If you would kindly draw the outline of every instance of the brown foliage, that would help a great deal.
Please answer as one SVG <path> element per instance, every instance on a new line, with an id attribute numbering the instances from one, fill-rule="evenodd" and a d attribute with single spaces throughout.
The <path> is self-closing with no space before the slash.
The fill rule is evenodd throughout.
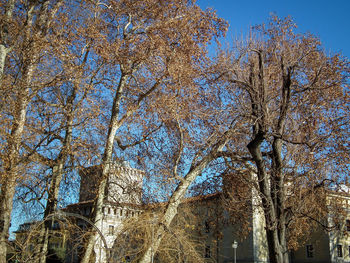
<path id="1" fill-rule="evenodd" d="M 182 207 L 181 212 L 177 215 L 172 224 L 167 230 L 158 249 L 153 251 L 153 256 L 155 261 L 166 262 L 177 262 L 183 260 L 187 262 L 203 262 L 203 255 L 199 252 L 203 251 L 204 243 L 195 231 L 198 225 L 198 217 L 195 216 L 189 208 Z M 131 262 L 138 262 L 143 254 L 152 244 L 156 238 L 155 231 L 159 222 L 159 217 L 162 212 L 160 208 L 160 211 L 145 211 L 139 217 L 130 218 L 123 222 L 123 227 L 117 235 L 114 247 L 112 252 L 114 256 L 113 260 L 119 262 L 123 260 L 127 257 Z M 158 210 L 159 208 L 154 209 Z"/>
<path id="2" fill-rule="evenodd" d="M 253 185 L 262 201 L 261 205 L 264 210 L 271 262 L 287 262 L 288 240 L 290 240 L 290 246 L 295 247 L 295 239 L 318 219 L 330 212 L 325 204 L 325 194 L 320 194 L 319 191 L 329 189 L 330 183 L 346 183 L 346 174 L 348 170 L 349 152 L 344 144 L 348 135 L 348 120 L 349 90 L 347 84 L 349 68 L 348 61 L 337 54 L 329 56 L 322 50 L 318 39 L 311 35 L 294 33 L 296 26 L 290 18 L 282 19 L 272 17 L 270 24 L 256 27 L 247 41 L 234 43 L 233 49 L 221 51 L 212 69 L 213 74 L 211 79 L 228 99 L 232 115 L 238 117 L 243 124 L 239 135 L 240 141 L 234 140 L 228 148 L 226 157 L 232 164 L 230 168 L 237 171 L 245 171 L 250 179 L 255 173 L 256 179 Z"/>

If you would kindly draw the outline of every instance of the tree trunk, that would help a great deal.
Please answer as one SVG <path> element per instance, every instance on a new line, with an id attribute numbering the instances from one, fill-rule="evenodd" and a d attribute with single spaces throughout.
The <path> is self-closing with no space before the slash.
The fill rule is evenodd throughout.
<path id="1" fill-rule="evenodd" d="M 26 119 L 27 97 L 28 88 L 24 88 L 26 92 L 24 92 L 23 97 L 18 97 L 17 101 L 18 105 L 19 111 L 16 115 L 9 141 L 8 142 L 8 153 L 7 160 L 4 161 L 4 173 L 2 177 L 1 193 L 0 198 L 0 263 L 5 263 L 6 261 L 7 245 L 6 245 L 8 237 L 11 220 L 11 216 L 15 191 L 17 176 L 17 167 L 19 156 L 19 150 L 22 138 L 23 131 Z"/>
<path id="2" fill-rule="evenodd" d="M 43 33 L 45 34 L 51 20 L 61 4 L 61 0 L 57 1 L 54 8 L 49 12 L 49 1 L 30 3 L 26 16 L 26 26 L 23 30 L 24 35 L 22 37 L 23 44 L 22 48 L 25 49 L 21 71 L 22 78 L 18 83 L 17 93 L 15 97 L 14 108 L 13 121 L 11 129 L 11 133 L 8 137 L 7 146 L 7 155 L 5 160 L 3 160 L 3 169 L 0 198 L 0 263 L 5 263 L 6 259 L 7 247 L 6 243 L 8 238 L 11 220 L 11 216 L 13 205 L 13 199 L 15 194 L 16 182 L 18 178 L 18 166 L 20 154 L 20 149 L 24 128 L 26 121 L 26 113 L 30 98 L 33 97 L 30 86 L 33 78 L 33 73 L 38 55 L 36 48 L 37 47 L 32 34 L 34 34 L 39 38 Z M 0 80 L 2 80 L 6 57 L 7 53 L 10 49 L 6 46 L 6 34 L 1 32 L 2 42 L 0 48 Z M 7 22 L 11 19 L 14 8 L 15 0 L 10 0 L 6 7 L 6 16 Z M 34 19 L 33 10 L 40 5 L 40 12 Z"/>
<path id="3" fill-rule="evenodd" d="M 51 182 L 49 187 L 48 196 L 47 202 L 44 214 L 44 220 L 53 213 L 57 210 L 57 204 L 59 193 L 60 184 L 63 177 L 64 171 L 64 166 L 68 159 L 71 149 L 74 115 L 74 103 L 76 96 L 76 90 L 74 86 L 71 94 L 67 98 L 66 120 L 61 123 L 66 127 L 65 132 L 65 137 L 62 143 L 62 148 L 56 160 L 53 168 Z M 55 218 L 51 218 L 42 225 L 43 231 L 41 231 L 42 234 L 39 239 L 42 243 L 41 244 L 40 259 L 40 263 L 45 263 L 46 261 L 47 250 L 48 248 L 49 233 L 53 226 Z"/>
<path id="4" fill-rule="evenodd" d="M 38 255 L 40 259 L 38 262 L 42 263 L 46 263 L 46 257 L 48 249 L 48 244 L 50 232 L 52 229 L 55 219 L 53 218 L 48 219 L 46 218 L 57 210 L 57 203 L 59 192 L 60 183 L 62 179 L 64 171 L 63 167 L 64 163 L 62 162 L 53 168 L 53 172 L 51 182 L 49 187 L 47 204 L 44 213 L 44 220 L 47 220 L 42 224 L 39 238 L 38 251 L 39 249 Z"/>
<path id="5" fill-rule="evenodd" d="M 9 229 L 11 221 L 11 216 L 15 191 L 16 183 L 18 176 L 17 172 L 20 146 L 22 142 L 22 137 L 26 119 L 26 113 L 30 89 L 30 85 L 32 78 L 34 67 L 33 61 L 35 61 L 35 55 L 32 55 L 27 66 L 24 69 L 24 77 L 21 82 L 15 103 L 15 110 L 13 123 L 12 125 L 10 137 L 7 143 L 7 147 L 8 151 L 7 158 L 4 162 L 4 173 L 2 177 L 2 181 L 0 201 L 0 263 L 6 263 L 6 254 L 7 248 L 6 244 L 8 237 Z"/>
<path id="6" fill-rule="evenodd" d="M 14 7 L 14 0 L 9 0 L 5 8 L 5 20 L 3 23 L 2 28 L 2 32 L 0 32 L 0 80 L 0 84 L 1 86 L 5 64 L 5 63 L 7 55 L 11 48 L 9 47 L 9 43 L 7 43 L 8 37 L 9 23 L 12 18 L 13 11 Z"/>
<path id="7" fill-rule="evenodd" d="M 126 86 L 127 80 L 130 75 L 123 74 L 121 77 L 118 88 L 116 92 L 115 97 L 113 102 L 112 111 L 110 122 L 110 126 L 109 126 L 104 154 L 102 162 L 102 177 L 98 187 L 97 196 L 94 205 L 94 224 L 96 225 L 103 220 L 103 204 L 105 197 L 105 191 L 111 163 L 113 150 L 113 145 L 116 133 L 120 126 L 119 119 L 119 111 L 121 100 L 122 93 Z M 89 237 L 81 263 L 89 263 L 90 257 L 91 257 L 94 245 L 97 238 L 97 233 L 92 233 Z"/>
<path id="8" fill-rule="evenodd" d="M 15 172 L 10 169 L 4 169 L 4 173 L 1 177 L 0 204 L 0 263 L 5 263 L 6 261 L 7 248 L 8 230 L 10 226 L 11 215 L 12 207 L 12 200 L 11 196 L 15 195 L 14 194 L 15 189 Z M 0 48 L 0 85 L 2 85 L 2 82 L 5 64 L 6 58 L 9 51 L 9 47 L 7 47 L 8 30 L 8 23 L 12 16 L 13 11 L 14 7 L 14 0 L 9 0 L 5 8 L 6 9 L 5 14 L 6 14 L 4 23 L 2 27 Z M 0 109 L 3 107 L 0 105 Z M 8 165 L 11 167 L 11 164 Z M 21 133 L 21 131 L 18 132 Z"/>
<path id="9" fill-rule="evenodd" d="M 262 197 L 262 204 L 264 212 L 266 225 L 266 234 L 268 245 L 270 263 L 288 263 L 288 253 L 286 245 L 286 228 L 284 220 L 284 210 L 283 206 L 284 202 L 284 187 L 282 178 L 279 178 L 283 174 L 275 171 L 271 175 L 267 173 L 263 157 L 260 148 L 265 136 L 261 131 L 256 134 L 254 138 L 247 146 L 256 165 L 258 178 L 259 191 Z M 274 161 L 277 157 L 273 157 Z M 278 150 L 276 147 L 273 149 Z"/>
<path id="10" fill-rule="evenodd" d="M 157 251 L 161 242 L 165 232 L 170 226 L 173 220 L 177 213 L 177 209 L 185 195 L 188 188 L 191 184 L 202 172 L 206 168 L 209 163 L 215 159 L 217 153 L 222 150 L 226 143 L 225 138 L 224 141 L 217 143 L 217 145 L 213 147 L 213 150 L 206 156 L 196 165 L 190 169 L 189 173 L 185 176 L 176 189 L 172 195 L 167 206 L 163 215 L 158 223 L 158 226 L 155 232 L 155 238 L 150 245 L 146 250 L 138 263 L 148 263 L 152 262 L 152 259 Z"/>

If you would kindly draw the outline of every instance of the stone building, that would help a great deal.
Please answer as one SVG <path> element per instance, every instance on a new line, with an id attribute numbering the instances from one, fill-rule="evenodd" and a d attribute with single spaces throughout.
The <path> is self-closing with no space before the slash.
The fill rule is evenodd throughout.
<path id="1" fill-rule="evenodd" d="M 193 224 L 199 227 L 199 231 L 193 231 L 193 235 L 201 235 L 204 244 L 198 247 L 205 262 L 231 263 L 235 261 L 238 262 L 265 263 L 269 262 L 265 230 L 264 215 L 258 204 L 257 194 L 250 188 L 251 196 L 248 221 L 250 230 L 243 238 L 241 234 L 242 225 L 232 223 L 229 219 L 229 214 L 225 212 L 224 206 L 225 194 L 219 193 L 203 196 L 192 197 L 185 199 L 179 209 L 180 211 L 186 206 L 191 208 L 196 216 Z M 117 235 L 122 227 L 125 219 L 138 216 L 146 210 L 156 211 L 162 204 L 147 206 L 142 205 L 142 184 L 144 172 L 130 167 L 124 163 L 111 164 L 111 167 L 103 210 L 103 220 L 95 225 L 95 229 L 100 233 L 94 248 L 95 262 L 108 262 L 107 253 L 114 247 Z M 336 230 L 327 232 L 320 228 L 314 229 L 307 242 L 296 251 L 290 253 L 290 263 L 319 263 L 323 262 L 350 263 L 350 210 L 345 216 L 343 226 Z M 81 216 L 76 219 L 76 225 L 83 230 L 91 227 L 92 206 L 101 172 L 100 166 L 93 166 L 80 170 L 81 182 L 79 202 L 71 205 L 63 210 L 67 213 L 73 213 Z M 76 244 L 66 245 L 64 246 L 70 248 L 66 252 L 66 262 L 79 262 L 79 254 L 84 248 Z M 350 195 L 345 193 L 342 197 L 344 207 L 350 207 Z M 332 215 L 329 216 L 328 220 L 332 220 Z M 224 180 L 224 184 L 230 184 Z"/>
<path id="2" fill-rule="evenodd" d="M 183 204 L 192 203 L 192 207 L 197 215 L 197 224 L 202 228 L 201 232 L 204 236 L 205 243 L 201 249 L 206 262 L 231 263 L 236 257 L 236 262 L 269 263 L 263 212 L 258 204 L 259 200 L 254 190 L 250 190 L 251 199 L 249 223 L 251 231 L 243 238 L 240 234 L 240 225 L 231 224 L 229 220 L 225 220 L 225 212 L 222 204 L 224 196 L 221 192 L 206 196 L 200 196 L 186 199 Z M 112 165 L 107 191 L 104 212 L 104 219 L 98 226 L 106 239 L 109 249 L 113 246 L 116 234 L 121 227 L 125 218 L 137 216 L 147 207 L 142 206 L 142 184 L 143 172 L 124 165 Z M 321 262 L 350 262 L 350 217 L 346 220 L 346 224 L 342 230 L 327 232 L 320 228 L 315 229 L 306 244 L 290 254 L 290 262 L 296 263 Z M 72 206 L 80 206 L 93 198 L 100 173 L 99 167 L 89 167 L 80 172 L 82 180 L 80 192 L 80 203 Z M 100 239 L 95 246 L 96 262 L 104 262 L 106 254 Z M 350 199 L 349 195 L 344 195 L 345 205 L 349 206 Z M 233 243 L 237 243 L 237 249 L 233 248 Z M 231 184 L 224 180 L 224 184 Z"/>
<path id="3" fill-rule="evenodd" d="M 123 163 L 112 163 L 110 167 L 110 173 L 107 182 L 107 186 L 103 210 L 103 220 L 95 225 L 100 232 L 98 240 L 96 240 L 94 250 L 96 262 L 106 262 L 107 256 L 105 246 L 112 248 L 115 241 L 117 231 L 119 230 L 125 218 L 137 216 L 142 212 L 142 185 L 144 172 L 137 169 L 132 168 L 125 162 Z M 79 172 L 81 179 L 79 199 L 79 203 L 73 204 L 68 206 L 64 211 L 81 214 L 87 219 L 91 218 L 93 206 L 93 201 L 96 195 L 98 185 L 102 171 L 101 166 L 92 166 L 80 170 Z M 76 222 L 81 229 L 91 228 L 91 223 L 79 217 Z M 77 252 L 72 251 L 68 253 L 67 262 L 79 260 L 79 248 Z"/>

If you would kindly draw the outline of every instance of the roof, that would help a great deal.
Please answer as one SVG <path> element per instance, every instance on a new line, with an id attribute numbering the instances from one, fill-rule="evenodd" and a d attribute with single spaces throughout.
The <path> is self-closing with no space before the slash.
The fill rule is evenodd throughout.
<path id="1" fill-rule="evenodd" d="M 157 202 L 145 204 L 125 203 L 121 202 L 105 201 L 104 204 L 113 206 L 122 207 L 130 207 L 143 209 L 160 207 L 168 205 L 168 201 L 162 202 Z M 182 203 L 188 203 L 199 202 L 210 201 L 218 198 L 221 197 L 222 192 L 218 192 L 216 193 L 205 195 L 200 195 L 192 197 L 188 197 L 183 200 Z M 93 205 L 94 201 L 95 200 L 86 200 L 88 201 L 84 201 L 68 205 L 67 207 L 62 209 L 63 210 L 73 209 L 76 208 L 89 206 Z"/>

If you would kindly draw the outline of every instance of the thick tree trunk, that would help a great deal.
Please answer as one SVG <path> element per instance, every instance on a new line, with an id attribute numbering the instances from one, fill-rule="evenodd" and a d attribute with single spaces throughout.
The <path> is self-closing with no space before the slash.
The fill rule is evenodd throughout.
<path id="1" fill-rule="evenodd" d="M 0 82 L 0 86 L 2 82 L 5 65 L 6 58 L 8 53 L 11 49 L 7 40 L 8 40 L 9 21 L 13 18 L 12 17 L 14 6 L 14 0 L 9 0 L 6 5 L 5 10 L 5 19 L 3 22 L 2 29 L 1 27 L 2 32 L 0 32 Z"/>
<path id="2" fill-rule="evenodd" d="M 23 132 L 26 120 L 26 113 L 30 89 L 30 84 L 32 79 L 34 67 L 33 60 L 34 62 L 36 56 L 32 55 L 29 60 L 29 62 L 24 69 L 23 76 L 24 76 L 20 83 L 19 91 L 15 103 L 14 118 L 9 139 L 7 143 L 8 154 L 7 155 L 7 159 L 3 161 L 4 165 L 4 173 L 2 177 L 2 182 L 0 200 L 0 263 L 6 262 L 6 256 L 7 248 L 6 244 L 8 237 L 11 220 L 11 216 L 13 205 L 13 200 L 15 193 L 16 181 L 18 177 L 17 173 L 20 145 L 21 145 Z"/>
<path id="3" fill-rule="evenodd" d="M 257 167 L 259 186 L 259 191 L 262 197 L 262 207 L 264 211 L 266 226 L 266 234 L 268 245 L 270 263 L 288 263 L 289 261 L 288 252 L 286 244 L 286 227 L 284 219 L 284 181 L 281 177 L 283 173 L 273 172 L 272 175 L 267 173 L 262 153 L 260 149 L 261 145 L 264 140 L 264 134 L 258 132 L 252 141 L 247 146 Z M 278 147 L 274 149 L 278 151 Z M 278 157 L 275 157 L 274 160 Z M 276 168 L 276 166 L 272 165 Z"/>
<path id="4" fill-rule="evenodd" d="M 266 225 L 266 234 L 268 245 L 269 254 L 269 258 L 271 263 L 288 263 L 289 261 L 288 251 L 286 239 L 286 227 L 283 215 L 277 216 L 279 208 L 275 206 L 274 202 L 269 202 L 263 201 L 262 204 L 264 212 Z M 272 197 L 268 193 L 261 191 L 262 194 L 272 201 Z M 267 204 L 270 203 L 271 205 Z"/>
<path id="5" fill-rule="evenodd" d="M 94 224 L 96 225 L 103 220 L 103 204 L 105 197 L 105 191 L 111 163 L 113 150 L 113 145 L 117 130 L 120 128 L 119 117 L 119 111 L 121 100 L 122 93 L 126 86 L 127 81 L 129 77 L 128 75 L 122 75 L 119 84 L 113 103 L 109 129 L 108 130 L 107 138 L 102 163 L 102 177 L 100 181 L 96 198 L 94 206 Z M 88 263 L 92 254 L 92 253 L 96 239 L 98 238 L 97 233 L 92 233 L 89 237 L 88 241 L 86 245 L 85 252 L 81 263 Z"/>
<path id="6" fill-rule="evenodd" d="M 268 230 L 267 228 L 266 233 L 268 235 L 266 235 L 269 248 L 269 258 L 271 263 L 284 263 L 283 258 L 284 258 L 283 255 L 282 249 L 280 245 L 279 239 L 276 230 Z"/>
<path id="7" fill-rule="evenodd" d="M 7 242 L 11 220 L 11 216 L 13 204 L 13 199 L 15 192 L 16 183 L 17 177 L 17 167 L 19 156 L 19 150 L 22 138 L 23 131 L 26 119 L 27 95 L 28 90 L 26 87 L 24 92 L 23 97 L 18 97 L 17 102 L 19 110 L 15 117 L 15 121 L 13 125 L 12 130 L 8 144 L 8 151 L 7 160 L 4 161 L 4 173 L 1 178 L 2 180 L 0 200 L 0 263 L 6 263 Z"/>
<path id="8" fill-rule="evenodd" d="M 280 226 L 270 226 L 272 225 L 280 219 L 276 218 L 273 222 L 270 217 L 266 216 L 269 213 L 265 213 L 265 217 L 267 227 L 266 228 L 266 235 L 268 244 L 269 254 L 269 258 L 271 263 L 288 263 L 289 261 L 289 257 L 287 244 L 286 239 L 286 229 L 285 225 L 281 224 L 278 225 Z"/>
<path id="9" fill-rule="evenodd" d="M 19 82 L 16 97 L 14 104 L 14 110 L 13 121 L 11 129 L 11 133 L 7 142 L 7 157 L 3 162 L 4 171 L 1 179 L 0 208 L 0 263 L 6 263 L 6 258 L 7 248 L 6 241 L 7 243 L 13 205 L 13 199 L 15 194 L 16 182 L 18 178 L 18 165 L 20 154 L 19 152 L 24 128 L 26 121 L 26 113 L 30 98 L 33 97 L 30 86 L 32 81 L 34 69 L 38 54 L 36 48 L 36 44 L 33 40 L 33 33 L 37 36 L 45 34 L 51 20 L 61 4 L 60 0 L 56 2 L 55 8 L 52 8 L 50 12 L 48 10 L 50 1 L 46 1 L 35 3 L 31 3 L 27 12 L 26 21 L 26 26 L 23 30 L 24 34 L 22 40 L 24 45 L 21 47 L 26 49 L 23 59 L 22 78 Z M 0 49 L 0 68 L 1 80 L 3 74 L 7 52 L 9 51 L 8 47 L 4 46 L 6 36 L 1 32 L 2 41 Z M 7 5 L 6 10 L 6 14 L 8 21 L 11 17 L 14 10 L 14 0 L 10 0 Z M 40 14 L 34 17 L 33 12 L 37 4 L 41 6 Z"/>

